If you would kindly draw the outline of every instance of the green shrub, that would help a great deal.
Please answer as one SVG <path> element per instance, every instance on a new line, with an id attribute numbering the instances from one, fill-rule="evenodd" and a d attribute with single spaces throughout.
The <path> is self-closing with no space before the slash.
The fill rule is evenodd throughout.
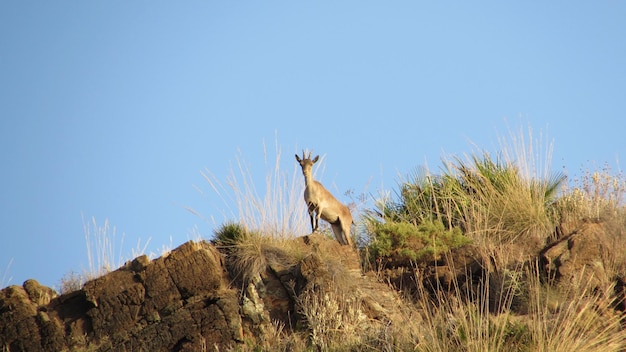
<path id="1" fill-rule="evenodd" d="M 447 230 L 441 222 L 427 221 L 417 225 L 407 222 L 391 222 L 377 223 L 374 227 L 373 232 L 373 239 L 369 248 L 372 261 L 380 260 L 387 262 L 407 263 L 428 260 L 437 260 L 444 253 L 452 249 L 464 246 L 472 241 L 462 234 L 458 228 Z"/>
<path id="2" fill-rule="evenodd" d="M 218 246 L 234 246 L 238 244 L 244 243 L 246 239 L 249 235 L 242 225 L 232 222 L 228 222 L 223 224 L 219 229 L 215 231 L 215 238 L 214 243 Z"/>
<path id="3" fill-rule="evenodd" d="M 371 226 L 383 222 L 420 224 L 430 222 L 441 222 L 449 229 L 458 228 L 469 237 L 489 242 L 503 243 L 525 241 L 530 237 L 537 238 L 544 238 L 550 235 L 554 227 L 554 205 L 558 190 L 565 178 L 560 174 L 544 179 L 529 179 L 523 176 L 515 165 L 500 158 L 493 159 L 488 153 L 478 156 L 471 156 L 466 161 L 458 158 L 446 162 L 442 175 L 434 175 L 427 172 L 415 173 L 408 181 L 401 184 L 397 199 L 384 199 L 377 204 L 377 209 L 370 212 L 367 220 Z"/>

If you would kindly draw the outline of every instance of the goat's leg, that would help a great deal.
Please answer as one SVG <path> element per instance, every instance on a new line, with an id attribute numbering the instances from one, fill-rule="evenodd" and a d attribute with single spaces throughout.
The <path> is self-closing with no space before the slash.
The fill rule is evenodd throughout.
<path id="1" fill-rule="evenodd" d="M 309 208 L 310 214 L 311 214 L 312 232 L 315 233 L 318 229 L 322 212 L 322 210 L 319 206 L 311 204 Z"/>
<path id="2" fill-rule="evenodd" d="M 316 212 L 315 221 L 315 226 L 313 232 L 316 232 L 318 229 L 320 221 L 321 215 L 321 209 L 318 208 Z"/>
<path id="3" fill-rule="evenodd" d="M 310 211 L 309 212 L 310 219 L 311 225 L 312 233 L 315 232 L 315 227 L 316 229 L 315 222 L 315 216 L 314 212 Z"/>
<path id="4" fill-rule="evenodd" d="M 317 226 L 315 220 L 316 220 L 315 215 L 315 210 L 316 212 L 315 206 L 311 203 L 309 203 L 308 206 L 308 214 L 309 212 L 311 226 L 312 232 L 313 234 L 315 231 Z"/>
<path id="5" fill-rule="evenodd" d="M 331 224 L 331 227 L 333 232 L 336 239 L 341 245 L 345 245 L 347 244 L 342 234 L 342 228 L 340 223 L 338 222 Z"/>
<path id="6" fill-rule="evenodd" d="M 347 245 L 348 245 L 351 247 L 353 247 L 352 238 L 351 240 L 350 233 L 352 223 L 351 222 L 346 224 L 345 221 L 343 222 L 341 222 L 341 228 L 343 235 L 343 237 Z"/>

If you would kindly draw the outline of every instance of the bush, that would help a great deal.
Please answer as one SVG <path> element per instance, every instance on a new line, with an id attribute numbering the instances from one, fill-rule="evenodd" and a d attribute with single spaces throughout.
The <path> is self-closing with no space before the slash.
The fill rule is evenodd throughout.
<path id="1" fill-rule="evenodd" d="M 544 180 L 530 179 L 523 177 L 516 166 L 497 157 L 494 161 L 489 154 L 485 153 L 481 157 L 473 156 L 466 161 L 458 158 L 446 163 L 446 167 L 442 175 L 432 175 L 427 172 L 414 174 L 410 180 L 401 184 L 397 200 L 384 200 L 378 203 L 377 209 L 369 214 L 369 224 L 380 222 L 406 222 L 416 225 L 429 222 L 433 223 L 440 222 L 450 229 L 458 228 L 467 236 L 482 243 L 498 243 L 525 242 L 528 238 L 543 239 L 551 235 L 554 227 L 554 205 L 558 190 L 565 178 L 560 174 Z"/>
<path id="2" fill-rule="evenodd" d="M 427 221 L 418 225 L 414 225 L 408 222 L 388 222 L 375 224 L 373 230 L 374 234 L 373 239 L 369 247 L 372 261 L 381 260 L 386 263 L 407 264 L 414 262 L 438 260 L 443 253 L 447 252 L 451 249 L 458 248 L 471 242 L 471 240 L 462 234 L 458 228 L 447 230 L 441 222 L 437 221 L 433 222 Z"/>
<path id="3" fill-rule="evenodd" d="M 247 231 L 239 224 L 232 222 L 228 222 L 223 224 L 219 229 L 215 231 L 215 245 L 220 246 L 227 247 L 234 246 L 238 244 L 244 243 L 249 235 Z"/>

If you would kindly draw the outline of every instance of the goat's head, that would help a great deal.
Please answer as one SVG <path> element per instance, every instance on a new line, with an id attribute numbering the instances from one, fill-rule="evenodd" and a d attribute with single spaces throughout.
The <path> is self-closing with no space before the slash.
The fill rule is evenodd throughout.
<path id="1" fill-rule="evenodd" d="M 313 164 L 315 164 L 319 159 L 319 155 L 316 156 L 312 159 L 311 160 L 312 152 L 308 152 L 308 157 L 306 151 L 303 151 L 303 154 L 301 159 L 296 153 L 295 157 L 297 161 L 300 165 L 302 169 L 303 174 L 307 174 L 306 173 L 311 171 L 312 169 Z"/>

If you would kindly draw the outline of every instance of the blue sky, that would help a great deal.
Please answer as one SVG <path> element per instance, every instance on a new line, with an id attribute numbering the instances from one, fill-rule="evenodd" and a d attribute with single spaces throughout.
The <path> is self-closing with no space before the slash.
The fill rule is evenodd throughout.
<path id="1" fill-rule="evenodd" d="M 495 152 L 498 136 L 528 126 L 547 135 L 553 146 L 552 169 L 573 175 L 588 163 L 617 167 L 626 147 L 624 139 L 626 104 L 626 5 L 621 1 L 486 2 L 366 1 L 241 1 L 132 1 L 5 1 L 0 4 L 0 235 L 0 283 L 19 284 L 30 277 L 55 288 L 66 273 L 86 269 L 87 261 L 83 219 L 108 220 L 124 240 L 122 256 L 129 257 L 138 240 L 150 243 L 147 251 L 158 251 L 163 245 L 175 247 L 198 234 L 209 238 L 214 227 L 184 209 L 190 206 L 207 216 L 218 216 L 222 201 L 209 192 L 201 196 L 196 188 L 209 188 L 199 172 L 207 168 L 223 181 L 240 151 L 260 185 L 264 184 L 263 142 L 273 151 L 276 140 L 283 153 L 281 169 L 292 171 L 293 153 L 307 147 L 325 156 L 322 180 L 341 197 L 344 190 L 373 193 L 394 188 L 400 176 L 426 164 L 436 171 L 442 156 L 473 152 L 474 145 Z"/>

